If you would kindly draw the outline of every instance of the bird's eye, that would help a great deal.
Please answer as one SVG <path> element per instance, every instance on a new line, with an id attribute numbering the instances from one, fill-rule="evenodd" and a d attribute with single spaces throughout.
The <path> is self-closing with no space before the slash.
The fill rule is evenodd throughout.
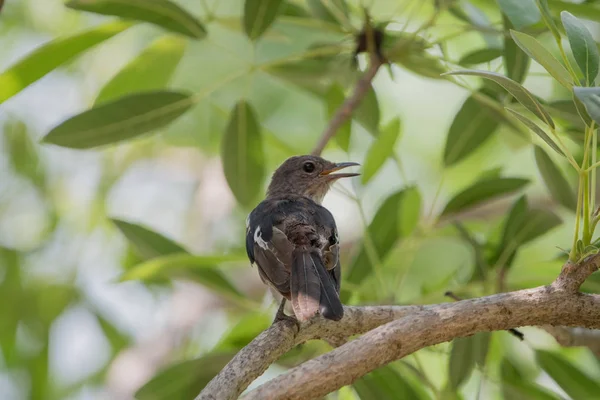
<path id="1" fill-rule="evenodd" d="M 310 173 L 314 171 L 315 170 L 315 166 L 314 163 L 310 162 L 305 162 L 303 166 L 303 170 L 308 173 Z"/>

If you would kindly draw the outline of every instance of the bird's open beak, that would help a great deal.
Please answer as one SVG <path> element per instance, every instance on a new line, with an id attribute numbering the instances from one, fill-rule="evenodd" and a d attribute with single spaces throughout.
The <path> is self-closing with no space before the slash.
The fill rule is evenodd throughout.
<path id="1" fill-rule="evenodd" d="M 327 176 L 331 178 L 331 179 L 335 179 L 347 177 L 352 177 L 360 175 L 359 173 L 340 173 L 334 174 L 334 172 L 338 171 L 345 168 L 352 166 L 357 166 L 361 164 L 354 162 L 343 162 L 341 163 L 337 163 L 332 169 L 325 170 L 320 173 L 321 176 Z"/>

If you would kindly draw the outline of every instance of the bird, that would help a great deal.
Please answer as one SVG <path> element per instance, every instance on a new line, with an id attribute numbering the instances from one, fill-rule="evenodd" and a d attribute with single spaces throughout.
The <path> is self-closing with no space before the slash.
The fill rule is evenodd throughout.
<path id="1" fill-rule="evenodd" d="M 326 319 L 337 321 L 343 317 L 344 311 L 340 298 L 341 268 L 339 256 L 339 240 L 337 227 L 333 215 L 321 204 L 331 185 L 341 178 L 358 176 L 360 173 L 338 173 L 344 168 L 360 165 L 354 162 L 333 163 L 313 154 L 289 157 L 273 173 L 265 198 L 251 211 L 246 220 L 246 248 L 248 257 L 252 265 L 256 264 L 261 280 L 283 296 L 275 320 L 294 318 L 284 313 L 285 300 L 291 301 L 296 322 L 303 322 L 320 313 Z"/>

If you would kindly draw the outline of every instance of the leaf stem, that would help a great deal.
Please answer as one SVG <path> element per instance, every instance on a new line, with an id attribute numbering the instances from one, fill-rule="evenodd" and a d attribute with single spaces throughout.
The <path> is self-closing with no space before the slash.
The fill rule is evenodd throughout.
<path id="1" fill-rule="evenodd" d="M 573 243 L 569 257 L 570 261 L 576 261 L 577 257 L 577 243 L 579 238 L 580 220 L 581 216 L 582 200 L 582 172 L 579 173 L 578 186 L 577 202 L 576 213 L 576 219 L 574 235 Z"/>

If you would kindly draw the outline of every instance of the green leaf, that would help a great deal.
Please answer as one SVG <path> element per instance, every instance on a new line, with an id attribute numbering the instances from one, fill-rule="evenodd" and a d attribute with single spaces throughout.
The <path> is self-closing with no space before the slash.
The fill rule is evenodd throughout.
<path id="1" fill-rule="evenodd" d="M 499 57 L 502 56 L 503 52 L 501 49 L 491 48 L 486 48 L 482 49 L 476 50 L 465 55 L 460 59 L 458 63 L 465 66 L 481 64 L 485 63 L 490 62 Z"/>
<path id="2" fill-rule="evenodd" d="M 0 103 L 10 98 L 61 65 L 66 63 L 81 53 L 125 30 L 133 25 L 132 23 L 118 22 L 105 24 L 73 36 L 65 38 L 56 39 L 41 46 L 0 74 Z"/>
<path id="3" fill-rule="evenodd" d="M 554 12 L 559 13 L 563 11 L 567 11 L 573 14 L 582 18 L 593 20 L 600 20 L 600 9 L 590 2 L 574 3 L 570 1 L 556 0 L 548 0 L 549 6 Z"/>
<path id="4" fill-rule="evenodd" d="M 336 25 L 341 25 L 340 18 L 347 19 L 347 6 L 343 0 L 329 0 L 325 2 L 322 0 L 307 0 L 308 6 L 314 16 L 319 19 Z"/>
<path id="5" fill-rule="evenodd" d="M 119 98 L 123 96 L 141 92 L 157 90 L 166 87 L 181 59 L 184 53 L 186 45 L 186 41 L 182 38 L 178 36 L 166 36 L 158 39 L 152 43 L 137 57 L 126 66 L 105 85 L 100 92 L 95 101 L 95 105 Z"/>
<path id="6" fill-rule="evenodd" d="M 362 173 L 362 183 L 365 184 L 372 178 L 383 165 L 388 158 L 394 154 L 394 150 L 395 144 L 401 132 L 401 126 L 399 118 L 396 118 L 382 129 L 380 135 L 375 140 L 367 152 L 363 166 Z"/>
<path id="7" fill-rule="evenodd" d="M 574 400 L 587 400 L 597 397 L 600 392 L 600 384 L 595 380 L 586 375 L 578 368 L 563 358 L 553 353 L 540 350 L 536 350 L 536 356 L 537 360 L 540 365 L 561 388 Z"/>
<path id="8" fill-rule="evenodd" d="M 547 72 L 559 82 L 563 86 L 570 89 L 573 85 L 572 79 L 568 71 L 537 39 L 527 34 L 511 30 L 511 35 L 517 45 L 528 55 L 546 69 Z"/>
<path id="9" fill-rule="evenodd" d="M 574 91 L 572 95 L 573 100 L 573 104 L 577 113 L 581 120 L 586 126 L 591 127 L 592 125 L 592 119 L 587 111 L 586 107 L 584 104 L 578 97 Z M 583 127 L 581 130 L 584 131 Z"/>
<path id="10" fill-rule="evenodd" d="M 218 350 L 239 350 L 248 344 L 272 324 L 272 316 L 263 312 L 254 312 L 244 316 L 236 323 L 234 327 L 225 334 L 220 340 L 216 347 Z"/>
<path id="11" fill-rule="evenodd" d="M 512 109 L 506 108 L 507 112 L 508 111 L 520 121 L 535 133 L 555 151 L 559 154 L 564 157 L 565 156 L 564 152 L 560 149 L 553 139 L 550 138 L 549 135 L 536 124 L 528 118 Z"/>
<path id="12" fill-rule="evenodd" d="M 578 65 L 584 76 L 587 85 L 592 85 L 598 75 L 600 59 L 597 46 L 592 36 L 583 23 L 567 11 L 562 11 L 561 16 L 562 22 L 568 37 L 573 55 Z"/>
<path id="13" fill-rule="evenodd" d="M 106 15 L 116 16 L 129 19 L 151 23 L 159 26 L 165 29 L 185 35 L 197 39 L 202 38 L 206 35 L 206 31 L 202 24 L 195 18 L 175 3 L 165 0 L 72 0 L 66 3 L 67 7 L 78 10 L 91 12 Z"/>
<path id="14" fill-rule="evenodd" d="M 251 40 L 256 40 L 270 27 L 275 20 L 279 12 L 282 8 L 282 0 L 245 0 L 244 7 L 243 23 L 246 34 Z"/>
<path id="15" fill-rule="evenodd" d="M 573 87 L 573 90 L 576 97 L 584 104 L 588 114 L 597 124 L 600 124 L 600 87 L 587 88 L 585 87 Z"/>
<path id="16" fill-rule="evenodd" d="M 321 98 L 327 94 L 331 87 L 331 80 L 329 76 L 329 72 L 332 64 L 332 59 L 328 58 L 320 58 L 316 59 L 304 59 L 297 61 L 269 67 L 265 69 L 265 72 L 280 79 L 290 83 L 304 90 Z"/>
<path id="17" fill-rule="evenodd" d="M 548 125 L 554 128 L 553 120 L 536 98 L 526 89 L 518 83 L 509 78 L 494 72 L 473 70 L 460 70 L 447 73 L 446 75 L 471 75 L 489 79 L 501 85 L 525 107 Z"/>
<path id="18" fill-rule="evenodd" d="M 530 63 L 530 59 L 527 54 L 523 51 L 511 37 L 505 35 L 504 40 L 504 49 L 503 54 L 505 74 L 510 78 L 516 82 L 521 83 L 525 80 Z M 505 30 L 509 31 L 512 26 L 508 20 L 504 17 L 505 26 Z"/>
<path id="19" fill-rule="evenodd" d="M 549 7 L 547 0 L 536 0 L 536 3 L 541 14 L 542 18 L 544 22 L 551 32 L 557 42 L 561 40 L 561 36 L 557 26 L 551 13 Z"/>
<path id="20" fill-rule="evenodd" d="M 548 190 L 553 198 L 560 204 L 574 211 L 575 211 L 577 206 L 576 195 L 569 183 L 560 170 L 554 163 L 544 150 L 537 146 L 534 146 L 535 159 L 542 178 Z"/>
<path id="21" fill-rule="evenodd" d="M 345 95 L 341 86 L 337 84 L 333 84 L 330 88 L 325 97 L 327 105 L 327 110 L 328 120 L 331 120 L 338 108 L 345 100 Z M 335 139 L 338 144 L 345 152 L 349 151 L 351 131 L 351 121 L 346 121 L 338 130 L 335 136 Z"/>
<path id="22" fill-rule="evenodd" d="M 518 178 L 492 178 L 476 182 L 471 186 L 456 195 L 448 202 L 441 215 L 444 216 L 463 211 L 469 208 L 483 203 L 503 195 L 507 195 L 521 189 L 530 182 L 530 180 Z"/>
<path id="23" fill-rule="evenodd" d="M 195 100 L 190 94 L 166 91 L 155 91 L 130 95 L 108 103 L 100 105 L 71 118 L 51 130 L 42 140 L 43 142 L 76 149 L 87 149 L 130 139 L 156 129 L 164 127 L 187 111 L 193 104 Z"/>
<path id="24" fill-rule="evenodd" d="M 452 389 L 456 390 L 468 379 L 475 365 L 474 347 L 474 343 L 471 337 L 456 338 L 452 342 L 452 348 L 449 359 L 448 374 L 449 372 L 449 382 Z"/>
<path id="25" fill-rule="evenodd" d="M 444 165 L 449 166 L 455 164 L 465 158 L 481 146 L 496 130 L 499 124 L 495 112 L 478 101 L 475 96 L 470 96 L 465 101 L 456 115 L 450 127 L 447 137 L 444 152 Z"/>
<path id="26" fill-rule="evenodd" d="M 170 254 L 153 258 L 129 269 L 120 278 L 120 282 L 131 280 L 140 280 L 149 282 L 160 281 L 164 278 L 173 278 L 182 277 L 192 279 L 213 290 L 236 297 L 244 297 L 229 281 L 218 268 L 219 264 L 227 262 L 241 261 L 246 259 L 239 256 L 224 255 L 212 256 L 196 256 L 185 253 Z"/>
<path id="27" fill-rule="evenodd" d="M 503 398 L 514 400 L 559 400 L 559 397 L 549 392 L 538 385 L 527 381 L 523 378 L 519 370 L 512 364 L 508 358 L 504 358 L 500 366 L 501 384 Z"/>
<path id="28" fill-rule="evenodd" d="M 379 208 L 368 227 L 365 236 L 365 241 L 369 241 L 380 262 L 383 261 L 398 239 L 406 237 L 412 233 L 419 219 L 421 207 L 421 197 L 416 187 L 409 187 L 393 194 L 387 198 Z M 371 259 L 367 243 L 363 243 L 357 255 L 347 269 L 347 282 L 359 284 L 372 273 L 377 266 L 373 264 L 378 261 Z M 342 297 L 343 301 L 348 299 L 351 293 L 343 290 Z"/>
<path id="29" fill-rule="evenodd" d="M 136 392 L 135 397 L 138 400 L 157 400 L 190 399 L 195 397 L 210 381 L 231 359 L 236 353 L 225 352 L 223 353 L 212 353 L 196 359 L 179 362 L 168 367 L 156 375 Z"/>
<path id="30" fill-rule="evenodd" d="M 137 253 L 142 259 L 147 260 L 155 257 L 177 253 L 187 252 L 185 249 L 174 241 L 164 236 L 139 225 L 117 219 L 112 219 L 112 221 L 133 246 Z"/>
<path id="31" fill-rule="evenodd" d="M 378 132 L 380 117 L 380 111 L 378 101 L 373 87 L 371 86 L 357 108 L 354 114 L 354 118 L 370 133 L 374 136 L 378 136 Z"/>
<path id="32" fill-rule="evenodd" d="M 399 399 L 416 400 L 424 398 L 403 376 L 390 365 L 386 365 L 375 370 L 353 383 L 353 386 L 361 400 Z"/>
<path id="33" fill-rule="evenodd" d="M 261 132 L 253 110 L 250 104 L 244 101 L 239 101 L 231 112 L 231 117 L 222 142 L 222 159 L 225 176 L 232 191 L 238 202 L 245 206 L 251 206 L 261 191 L 263 180 L 265 176 L 264 165 L 264 157 Z"/>
<path id="34" fill-rule="evenodd" d="M 532 25 L 540 21 L 541 15 L 534 1 L 535 0 L 497 0 L 498 3 L 502 11 L 509 19 L 516 29 L 521 29 Z"/>

